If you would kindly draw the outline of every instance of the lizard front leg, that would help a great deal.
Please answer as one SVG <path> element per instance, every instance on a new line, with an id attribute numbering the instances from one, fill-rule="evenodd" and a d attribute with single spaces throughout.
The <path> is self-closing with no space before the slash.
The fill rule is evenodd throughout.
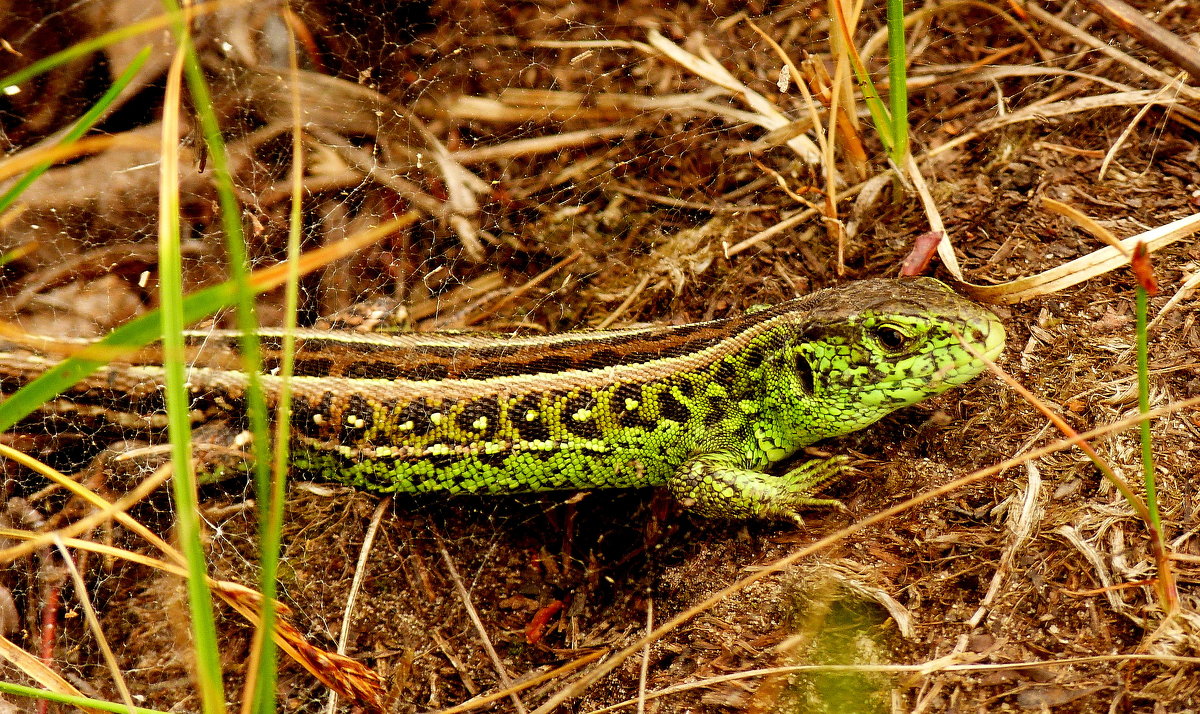
<path id="1" fill-rule="evenodd" d="M 819 487 L 838 477 L 847 467 L 848 457 L 842 456 L 807 460 L 779 477 L 745 468 L 736 455 L 725 452 L 708 452 L 692 456 L 668 479 L 668 488 L 690 509 L 705 516 L 735 519 L 752 518 L 787 520 L 804 524 L 796 510 L 803 507 L 829 507 L 846 510 L 839 500 L 812 497 Z"/>

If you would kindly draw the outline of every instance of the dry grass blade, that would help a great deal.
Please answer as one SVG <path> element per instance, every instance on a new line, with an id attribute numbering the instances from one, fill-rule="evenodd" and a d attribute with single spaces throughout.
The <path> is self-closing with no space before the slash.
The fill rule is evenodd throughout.
<path id="1" fill-rule="evenodd" d="M 649 45 L 694 74 L 741 97 L 746 104 L 752 108 L 754 113 L 745 118 L 769 131 L 789 125 L 792 121 L 767 99 L 737 79 L 720 63 L 704 49 L 705 57 L 694 55 L 669 40 L 656 30 L 651 30 L 647 36 Z M 805 136 L 797 136 L 785 142 L 805 163 L 816 164 L 820 162 L 820 152 L 816 145 Z"/>
<path id="2" fill-rule="evenodd" d="M 1174 107 L 1181 103 L 1175 97 L 1162 97 L 1157 90 L 1130 90 L 1042 104 L 1036 104 L 981 122 L 970 131 L 964 133 L 926 153 L 920 158 L 925 159 L 960 147 L 1002 127 L 1025 122 L 1044 122 L 1049 119 L 1110 107 L 1123 106 L 1145 106 L 1149 104 L 1161 106 Z"/>
<path id="3" fill-rule="evenodd" d="M 292 623 L 283 617 L 288 610 L 277 603 L 276 608 L 279 615 L 275 623 L 274 637 L 277 644 L 323 684 L 371 714 L 381 714 L 387 710 L 384 704 L 386 689 L 382 678 L 372 669 L 349 657 L 315 647 L 305 637 Z M 218 581 L 209 581 L 213 591 L 249 621 L 257 625 L 261 597 L 258 592 L 233 583 Z"/>
<path id="4" fill-rule="evenodd" d="M 764 677 L 783 676 L 802 673 L 865 672 L 876 672 L 896 674 L 927 674 L 932 671 L 957 672 L 990 672 L 1040 668 L 1044 666 L 1055 667 L 1069 667 L 1093 663 L 1158 662 L 1185 665 L 1200 665 L 1200 657 L 1138 654 L 1120 655 L 1113 655 L 999 663 L 949 663 L 931 668 L 929 663 L 910 665 L 791 665 L 742 671 L 675 685 L 647 693 L 646 699 L 656 699 L 696 689 L 710 688 L 719 683 Z M 605 707 L 589 710 L 584 714 L 607 714 L 636 704 L 638 700 L 631 698 Z"/>
<path id="5" fill-rule="evenodd" d="M 531 138 L 515 140 L 489 146 L 461 149 L 451 152 L 451 156 L 461 164 L 479 163 L 543 153 L 551 153 L 570 148 L 580 148 L 604 141 L 630 135 L 636 131 L 633 127 L 613 126 L 615 127 L 600 127 Z"/>
<path id="6" fill-rule="evenodd" d="M 434 534 L 437 541 L 439 550 L 461 602 L 467 613 L 488 655 L 505 690 L 509 691 L 509 697 L 515 708 L 520 714 L 525 714 L 527 710 L 514 687 L 503 661 L 495 650 L 487 631 L 471 601 L 470 595 L 459 574 L 440 534 L 435 531 Z"/>
<path id="7" fill-rule="evenodd" d="M 544 673 L 525 679 L 509 688 L 503 689 L 493 693 L 477 697 L 450 708 L 436 711 L 436 714 L 457 714 L 482 708 L 509 696 L 514 693 L 536 686 L 542 683 L 568 674 L 581 667 L 586 665 L 607 654 L 609 650 L 597 650 Z"/>
<path id="8" fill-rule="evenodd" d="M 1134 58 L 1077 26 L 1065 21 L 1042 8 L 1036 3 L 1028 3 L 1024 7 L 1031 16 L 1058 31 L 1114 59 L 1129 68 L 1165 86 L 1176 85 L 1176 80 L 1172 76 Z M 1193 101 L 1200 100 L 1200 89 L 1184 85 L 1179 88 L 1180 93 Z"/>
<path id="9" fill-rule="evenodd" d="M 1196 82 L 1200 82 L 1200 51 L 1183 39 L 1147 18 L 1138 10 L 1121 0 L 1081 0 L 1081 4 L 1104 19 L 1130 34 L 1141 43 L 1153 48 L 1170 61 L 1188 72 Z"/>
<path id="10" fill-rule="evenodd" d="M 380 500 L 372 516 L 361 546 L 350 590 L 347 594 L 342 621 L 337 643 L 337 656 L 345 656 L 356 603 L 368 565 L 368 560 L 384 513 L 391 504 L 393 498 L 389 496 Z M 337 709 L 337 690 L 331 690 L 325 711 L 331 714 Z"/>
<path id="11" fill-rule="evenodd" d="M 108 150 L 122 148 L 136 150 L 152 150 L 158 148 L 159 142 L 144 136 L 127 133 L 86 137 L 68 145 L 56 145 L 20 152 L 0 162 L 0 181 L 22 174 L 44 163 L 56 163 L 73 159 L 90 154 L 97 154 Z"/>
<path id="12" fill-rule="evenodd" d="M 1120 247 L 1107 246 L 1087 255 L 1041 273 L 997 285 L 986 286 L 966 283 L 961 288 L 974 298 L 988 302 L 1016 303 L 1038 296 L 1051 294 L 1126 265 L 1128 261 L 1127 255 L 1138 242 L 1144 242 L 1149 251 L 1153 252 L 1200 231 L 1200 214 L 1194 214 L 1120 241 Z"/>

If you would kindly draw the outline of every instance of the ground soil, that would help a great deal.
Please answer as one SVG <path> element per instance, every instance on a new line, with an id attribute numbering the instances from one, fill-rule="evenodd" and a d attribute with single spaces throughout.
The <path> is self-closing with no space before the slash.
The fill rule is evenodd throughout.
<path id="1" fill-rule="evenodd" d="M 780 57 L 738 15 L 753 21 L 796 62 L 805 51 L 831 71 L 827 4 L 409 2 L 377 5 L 306 1 L 295 14 L 305 70 L 338 82 L 306 81 L 306 246 L 330 242 L 415 205 L 437 216 L 304 280 L 300 316 L 304 324 L 541 331 L 715 318 L 857 278 L 894 276 L 929 220 L 914 194 L 888 180 L 836 204 L 845 244 L 815 216 L 730 255 L 730 247 L 825 200 L 825 172 L 727 110 L 749 108 L 726 95 L 705 95 L 716 110 L 670 98 L 713 92 L 713 83 L 639 47 L 651 28 L 697 55 L 703 49 L 792 120 L 809 116 L 799 91 L 779 92 Z M 1177 712 L 1200 710 L 1196 493 L 1200 412 L 1191 408 L 1154 421 L 1153 442 L 1165 540 L 1174 552 L 1180 614 L 1164 619 L 1148 528 L 1083 453 L 1069 448 L 960 487 L 850 536 L 735 594 L 665 635 L 560 709 L 587 713 L 649 692 L 648 712 L 966 711 Z M 595 653 L 616 651 L 709 595 L 784 556 L 903 500 L 1057 439 L 1035 407 L 990 375 L 820 448 L 857 457 L 858 473 L 830 488 L 849 510 L 806 512 L 806 526 L 700 520 L 656 490 L 449 500 L 372 494 L 294 476 L 288 490 L 280 587 L 292 621 L 313 645 L 334 649 L 354 573 L 363 570 L 346 653 L 382 676 L 389 712 L 437 711 L 504 686 L 467 608 L 473 608 L 508 676 L 520 680 Z M 913 28 L 911 110 L 913 153 L 945 149 L 920 164 L 969 282 L 989 286 L 1043 271 L 1099 249 L 1097 239 L 1042 204 L 1047 197 L 1071 204 L 1122 238 L 1200 211 L 1200 102 L 1168 89 L 1177 106 L 1083 108 L 1001 126 L 987 123 L 1026 107 L 1162 85 L 1032 18 L 980 4 L 943 6 Z M 53 169 L 23 196 L 24 212 L 4 218 L 0 249 L 23 253 L 2 269 L 5 317 L 36 333 L 94 336 L 155 305 L 156 150 L 121 147 Z M 1055 293 L 995 307 L 1010 335 L 1000 366 L 1081 432 L 1136 413 L 1133 277 L 1121 268 Z M 197 20 L 197 39 L 229 143 L 256 264 L 284 257 L 289 157 L 286 26 L 266 3 Z M 105 631 L 141 706 L 196 711 L 181 582 L 133 563 L 80 558 Z M 159 43 L 134 92 L 101 125 L 105 132 L 158 136 L 168 41 L 157 34 L 85 57 L 50 73 L 0 107 L 6 150 L 16 153 L 45 141 L 86 108 L 143 43 Z M 0 74 L 144 15 L 143 3 L 113 0 L 104 6 L 63 3 L 62 13 L 15 2 L 1 34 L 20 54 L 0 52 Z M 256 510 L 245 478 L 205 486 L 201 493 L 213 576 L 250 585 L 256 582 Z M 1195 299 L 1184 298 L 1150 331 L 1151 405 L 1161 408 L 1200 393 L 1200 338 Z M 188 289 L 223 279 L 223 246 L 211 178 L 193 131 L 183 181 Z M 39 617 L 59 570 L 49 554 L 7 565 L 6 635 L 31 652 L 41 648 Z M 68 586 L 51 662 L 84 692 L 117 702 L 119 696 Z M 47 527 L 79 517 L 78 505 L 39 492 L 33 476 L 6 466 L 10 524 Z M 1153 255 L 1162 292 L 1149 302 L 1154 316 L 1200 267 L 1200 244 L 1184 238 Z M 243 685 L 253 630 L 238 613 L 218 605 L 221 653 L 231 700 Z M 1045 9 L 1172 76 L 1179 70 L 1145 46 L 1069 2 Z M 321 711 L 328 690 L 286 656 L 280 674 L 280 711 Z M 1124 479 L 1140 482 L 1137 433 L 1129 430 L 1095 441 L 1096 450 Z M 553 150 L 471 156 L 470 151 L 522 139 L 619 130 Z M 665 688 L 763 668 L 835 664 L 912 665 L 912 669 L 789 672 L 720 679 L 655 698 Z M 1169 2 L 1156 21 L 1196 46 L 1200 3 Z M 481 180 L 471 207 L 424 130 Z M 888 169 L 880 142 L 863 112 L 864 178 Z M 165 493 L 132 513 L 168 537 L 173 519 Z M 520 693 L 530 711 L 565 683 L 555 678 Z M 64 447 L 36 433 L 13 438 L 48 458 Z M 115 527 L 91 537 L 143 550 L 144 543 Z M 855 36 L 860 47 L 883 20 L 873 4 Z M 263 322 L 279 324 L 282 296 L 264 296 Z M 843 150 L 837 164 L 846 191 L 858 181 Z M 377 539 L 360 567 L 361 544 L 377 516 Z M 119 494 L 123 476 L 108 474 L 105 487 Z M 1022 70 L 984 77 L 983 65 Z M 945 145 L 981 126 L 987 130 L 947 149 Z M 515 711 L 510 698 L 490 710 Z"/>

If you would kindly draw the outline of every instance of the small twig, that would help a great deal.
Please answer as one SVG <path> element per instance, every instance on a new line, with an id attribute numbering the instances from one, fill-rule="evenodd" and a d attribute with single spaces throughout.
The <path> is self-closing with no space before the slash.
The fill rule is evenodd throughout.
<path id="1" fill-rule="evenodd" d="M 513 687 L 513 683 L 502 661 L 493 646 L 487 631 L 471 601 L 470 595 L 465 586 L 457 570 L 441 536 L 434 526 L 430 524 L 439 549 L 452 581 L 459 595 L 463 605 L 479 636 L 484 647 L 496 670 L 503 687 L 507 689 Z M 517 711 L 523 714 L 527 714 L 527 710 L 517 693 L 513 691 L 509 696 Z"/>
<path id="2" fill-rule="evenodd" d="M 636 133 L 638 129 L 627 126 L 593 128 L 557 134 L 510 141 L 498 144 L 454 151 L 449 155 L 461 164 L 479 163 L 522 156 L 560 151 L 566 148 L 573 148 L 586 146 L 603 141 Z"/>
<path id="3" fill-rule="evenodd" d="M 1048 25 L 1057 31 L 1074 39 L 1112 58 L 1130 68 L 1164 85 L 1175 85 L 1175 79 L 1170 75 L 1134 58 L 1129 55 L 1040 7 L 1037 3 L 1026 3 L 1023 7 L 1032 17 Z M 1200 89 L 1184 85 L 1179 88 L 1180 93 L 1194 101 L 1200 100 Z"/>
<path id="4" fill-rule="evenodd" d="M 1152 48 L 1167 59 L 1188 72 L 1196 81 L 1200 82 L 1200 51 L 1180 37 L 1147 18 L 1140 11 L 1121 0 L 1080 0 L 1082 5 L 1103 18 L 1111 24 L 1128 33 L 1140 42 Z"/>
<path id="5" fill-rule="evenodd" d="M 639 677 L 637 704 L 637 714 L 645 714 L 646 689 L 651 643 L 647 642 L 644 647 Z M 653 598 L 648 596 L 647 601 L 646 626 L 646 632 L 649 633 L 653 631 Z"/>
<path id="6" fill-rule="evenodd" d="M 710 688 L 716 684 L 760 677 L 787 675 L 801 673 L 875 673 L 898 674 L 929 674 L 929 663 L 913 665 L 872 665 L 862 664 L 840 665 L 793 665 L 742 671 L 670 686 L 647 694 L 647 699 L 654 699 L 696 689 Z M 1127 654 L 1002 663 L 949 663 L 938 667 L 932 671 L 949 672 L 985 672 L 1019 670 L 1048 666 L 1076 666 L 1082 664 L 1113 662 L 1149 661 L 1195 665 L 1200 664 L 1200 657 L 1144 654 Z M 638 699 L 628 699 L 611 705 L 591 710 L 585 714 L 606 714 L 636 704 Z"/>
<path id="7" fill-rule="evenodd" d="M 1136 127 L 1160 98 L 1176 88 L 1176 86 L 1164 86 L 1158 90 L 1153 99 L 1144 104 L 1127 124 L 1123 130 L 1106 153 L 1098 172 L 1097 181 L 1103 180 L 1109 167 L 1116 156 Z M 1178 78 L 1182 85 L 1182 73 Z"/>
<path id="8" fill-rule="evenodd" d="M 1116 590 L 1137 588 L 1154 585 L 1157 581 L 1156 577 L 1137 581 L 1128 582 L 1111 585 L 1106 587 L 1087 590 L 1074 590 L 1061 588 L 1060 591 L 1073 596 L 1092 596 L 1104 594 Z"/>
<path id="9" fill-rule="evenodd" d="M 1087 440 L 1080 440 L 1077 445 L 1101 472 L 1117 489 L 1129 504 L 1139 518 L 1147 524 L 1151 548 L 1154 554 L 1159 576 L 1163 609 L 1169 613 L 1175 613 L 1179 608 L 1178 592 L 1172 572 L 1167 548 L 1153 512 L 1133 491 L 1129 484 L 1116 473 L 1107 462 L 1103 460 Z M 958 334 L 957 336 L 963 348 L 985 364 L 989 370 L 1045 416 L 1068 438 L 1076 439 L 1080 434 L 1043 401 L 1038 398 L 989 359 L 980 353 Z M 1142 412 L 1143 416 L 1149 412 Z"/>
<path id="10" fill-rule="evenodd" d="M 1022 552 L 1023 547 L 1032 534 L 1039 513 L 1038 498 L 1041 488 L 1041 473 L 1032 462 L 1027 462 L 1025 466 L 1028 478 L 1021 510 L 1015 518 L 1010 518 L 1011 539 L 1004 549 L 987 591 L 974 615 L 966 622 L 971 629 L 977 627 L 987 615 L 1018 552 Z"/>
<path id="11" fill-rule="evenodd" d="M 458 673 L 464 686 L 473 697 L 478 696 L 480 690 L 478 686 L 470 675 L 470 670 L 457 655 L 444 635 L 436 627 L 429 631 L 441 651 Z"/>
<path id="12" fill-rule="evenodd" d="M 447 709 L 440 710 L 435 714 L 457 714 L 482 708 L 515 692 L 524 690 L 550 680 L 567 674 L 607 654 L 609 650 L 597 650 L 549 671 L 524 679 L 510 688 L 477 697 Z"/>
<path id="13" fill-rule="evenodd" d="M 87 586 L 72 557 L 57 531 L 53 533 L 54 542 L 73 581 L 76 596 L 83 609 L 86 621 L 94 636 L 112 676 L 114 683 L 124 703 L 132 711 L 135 705 L 114 653 L 108 643 L 87 592 Z"/>
<path id="14" fill-rule="evenodd" d="M 359 556 L 349 591 L 347 595 L 336 650 L 339 655 L 345 655 L 355 605 L 367 568 L 367 563 L 383 514 L 392 502 L 392 497 L 388 496 L 381 500 L 373 513 L 362 543 Z M 326 710 L 327 714 L 334 714 L 338 701 L 338 693 L 331 689 L 327 701 Z"/>

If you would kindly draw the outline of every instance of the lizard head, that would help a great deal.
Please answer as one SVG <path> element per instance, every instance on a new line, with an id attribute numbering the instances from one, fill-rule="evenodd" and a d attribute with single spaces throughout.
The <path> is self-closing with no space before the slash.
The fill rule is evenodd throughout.
<path id="1" fill-rule="evenodd" d="M 793 336 L 774 355 L 769 383 L 775 410 L 784 415 L 778 431 L 793 433 L 786 446 L 793 447 L 863 428 L 891 412 L 971 380 L 987 368 L 971 351 L 993 360 L 1004 348 L 1005 330 L 997 317 L 989 310 L 955 294 L 945 284 L 930 278 L 899 280 L 868 280 L 848 284 L 795 300 Z"/>

